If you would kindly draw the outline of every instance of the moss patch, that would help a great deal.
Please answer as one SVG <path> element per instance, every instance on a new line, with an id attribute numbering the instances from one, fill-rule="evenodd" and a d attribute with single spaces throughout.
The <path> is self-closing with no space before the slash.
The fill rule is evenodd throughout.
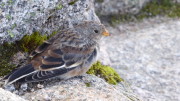
<path id="1" fill-rule="evenodd" d="M 147 17 L 153 17 L 159 15 L 171 17 L 180 17 L 180 4 L 178 3 L 173 3 L 172 0 L 154 0 L 156 1 L 152 1 L 145 6 L 140 12 L 138 16 L 137 16 L 139 19 Z"/>
<path id="2" fill-rule="evenodd" d="M 103 0 L 95 0 L 95 2 L 99 3 L 103 3 L 105 1 Z"/>
<path id="3" fill-rule="evenodd" d="M 10 63 L 10 59 L 12 55 L 13 55 L 18 51 L 14 44 L 3 43 L 5 44 L 1 45 L 0 46 L 0 76 L 6 75 L 8 73 L 12 70 L 15 69 L 15 65 L 11 64 Z"/>
<path id="4" fill-rule="evenodd" d="M 69 1 L 68 5 L 73 5 L 79 0 L 74 0 L 70 2 Z"/>
<path id="5" fill-rule="evenodd" d="M 35 48 L 43 43 L 43 41 L 47 40 L 47 36 L 45 35 L 41 35 L 40 33 L 36 32 L 30 35 L 25 35 L 21 40 L 16 42 L 17 45 L 20 50 L 24 52 L 30 52 L 34 50 Z"/>
<path id="6" fill-rule="evenodd" d="M 63 8 L 63 5 L 62 4 L 58 4 L 56 7 L 56 10 L 59 10 Z"/>
<path id="7" fill-rule="evenodd" d="M 85 83 L 86 87 L 91 87 L 91 84 L 89 83 Z"/>
<path id="8" fill-rule="evenodd" d="M 138 14 L 118 14 L 103 16 L 99 16 L 102 20 L 102 22 L 104 18 L 105 20 L 105 21 L 109 22 L 111 25 L 115 25 L 121 22 L 122 22 L 139 21 L 145 18 L 148 18 L 158 16 L 167 16 L 172 18 L 179 17 L 180 17 L 180 4 L 178 3 L 173 3 L 172 0 L 152 0 L 152 1 L 148 3 L 142 8 Z"/>
<path id="9" fill-rule="evenodd" d="M 87 71 L 87 74 L 92 74 L 98 76 L 99 76 L 107 81 L 108 83 L 116 85 L 118 82 L 123 81 L 123 80 L 114 69 L 108 66 L 103 65 L 98 61 L 97 63 L 93 64 L 91 68 Z"/>

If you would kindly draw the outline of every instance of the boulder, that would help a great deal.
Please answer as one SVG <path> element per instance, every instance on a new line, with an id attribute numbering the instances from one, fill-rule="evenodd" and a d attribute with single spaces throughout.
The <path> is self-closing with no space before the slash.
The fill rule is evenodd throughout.
<path id="1" fill-rule="evenodd" d="M 21 39 L 24 35 L 29 34 L 31 34 L 36 31 L 41 33 L 42 34 L 50 34 L 54 31 L 56 31 L 60 29 L 68 27 L 72 27 L 73 25 L 85 20 L 87 20 L 100 21 L 94 12 L 94 4 L 93 0 L 32 0 L 34 1 L 28 0 L 1 0 L 0 11 L 0 25 L 1 23 L 0 30 L 0 43 L 7 42 L 13 42 L 13 41 Z"/>

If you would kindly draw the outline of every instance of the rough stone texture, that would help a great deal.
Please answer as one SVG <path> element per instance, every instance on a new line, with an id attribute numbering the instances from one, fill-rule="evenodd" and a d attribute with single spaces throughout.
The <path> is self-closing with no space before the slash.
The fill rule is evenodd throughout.
<path id="1" fill-rule="evenodd" d="M 117 14 L 136 14 L 140 11 L 142 7 L 146 5 L 146 3 L 151 2 L 149 1 L 154 1 L 152 0 L 95 0 L 95 5 L 96 13 L 100 16 L 107 16 Z M 180 0 L 171 0 L 176 3 L 180 3 Z M 160 1 L 162 0 L 158 0 L 156 1 Z"/>
<path id="2" fill-rule="evenodd" d="M 173 2 L 178 3 L 180 3 L 180 0 L 173 0 Z"/>
<path id="3" fill-rule="evenodd" d="M 29 85 L 25 84 L 23 84 L 21 85 L 19 90 L 15 89 L 14 85 L 12 85 L 4 86 L 4 90 L 5 89 L 12 92 L 29 101 L 60 101 L 58 100 L 67 101 L 79 101 L 83 100 L 92 101 L 96 100 L 97 101 L 107 101 L 111 100 L 116 101 L 132 101 L 130 100 L 138 101 L 140 100 L 138 96 L 135 95 L 132 91 L 132 90 L 126 82 L 121 82 L 117 85 L 111 85 L 107 83 L 107 82 L 100 78 L 92 75 L 91 75 L 86 74 L 81 77 L 75 77 L 67 80 L 63 80 L 63 81 L 56 78 L 56 79 L 47 80 L 43 82 L 30 84 Z M 0 81 L 0 84 L 2 84 L 4 83 Z M 1 91 L 0 93 L 1 95 Z"/>
<path id="4" fill-rule="evenodd" d="M 20 39 L 26 34 L 30 34 L 35 31 L 39 31 L 43 34 L 51 34 L 52 32 L 65 27 L 73 27 L 71 26 L 78 23 L 81 21 L 88 20 L 99 21 L 98 17 L 95 15 L 94 10 L 94 3 L 93 5 L 94 0 L 15 0 L 0 0 L 0 24 L 1 22 L 0 31 L 0 43 L 3 43 L 4 41 L 11 42 Z M 96 1 L 95 6 L 97 14 L 102 15 L 121 14 L 128 13 L 132 14 L 138 13 L 141 8 L 148 2 L 152 0 L 99 0 L 95 0 Z M 180 0 L 174 0 L 174 2 L 179 2 Z M 77 1 L 73 5 L 72 1 Z"/>
<path id="5" fill-rule="evenodd" d="M 104 15 L 106 16 L 112 14 L 123 14 L 127 13 L 134 14 L 138 13 L 141 8 L 148 2 L 151 0 L 96 0 L 95 6 L 97 14 L 101 16 Z"/>
<path id="6" fill-rule="evenodd" d="M 12 42 L 12 41 L 20 39 L 26 34 L 30 34 L 35 31 L 39 31 L 43 34 L 51 34 L 51 32 L 55 31 L 64 27 L 72 27 L 73 24 L 77 24 L 81 21 L 88 20 L 99 21 L 99 20 L 96 15 L 95 16 L 94 9 L 93 0 L 77 0 L 73 5 L 73 1 L 76 1 L 76 0 L 0 0 L 0 25 L 1 23 L 0 30 L 0 44 L 4 41 Z"/>
<path id="7" fill-rule="evenodd" d="M 134 92 L 142 97 L 144 101 L 180 101 L 180 95 L 179 97 L 180 91 L 180 19 L 176 19 L 158 18 L 159 17 L 151 19 L 147 19 L 140 23 L 134 23 L 122 24 L 118 25 L 114 28 L 110 27 L 108 28 L 112 36 L 106 39 L 102 42 L 101 49 L 100 61 L 104 62 L 104 64 L 108 64 L 115 68 L 118 71 L 122 78 L 126 80 L 131 86 Z"/>
<path id="8" fill-rule="evenodd" d="M 5 89 L 0 88 L 0 101 L 27 101 L 23 99 L 12 93 L 8 91 L 3 90 Z"/>
<path id="9" fill-rule="evenodd" d="M 133 95 L 126 93 L 118 86 L 114 86 L 107 83 L 103 80 L 95 76 L 87 75 L 82 78 L 83 79 L 77 78 L 75 78 L 67 80 L 60 82 L 51 82 L 45 85 L 45 88 L 29 93 L 27 93 L 22 97 L 28 100 L 35 101 L 39 100 L 42 101 L 55 101 L 59 100 L 66 101 L 84 101 L 82 100 L 92 101 L 96 100 L 97 101 L 131 101 L 129 98 L 131 97 L 132 99 L 137 100 Z M 86 83 L 89 83 L 87 84 L 91 87 L 87 87 Z"/>

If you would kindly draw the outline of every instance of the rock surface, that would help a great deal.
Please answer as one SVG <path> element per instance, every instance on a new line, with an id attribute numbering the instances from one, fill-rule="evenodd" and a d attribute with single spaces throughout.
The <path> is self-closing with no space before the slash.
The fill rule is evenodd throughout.
<path id="1" fill-rule="evenodd" d="M 119 73 L 131 86 L 134 92 L 142 97 L 143 101 L 180 101 L 180 95 L 179 97 L 180 91 L 180 19 L 175 19 L 160 18 L 147 19 L 140 23 L 136 23 L 120 24 L 115 27 L 116 28 L 109 27 L 109 31 L 113 35 L 102 42 L 101 49 L 100 61 L 104 62 L 104 64 L 110 65 L 116 69 Z"/>
<path id="2" fill-rule="evenodd" d="M 95 0 L 95 5 L 96 13 L 100 16 L 108 16 L 122 14 L 137 14 L 148 2 L 153 1 L 153 0 Z M 180 3 L 180 0 L 171 0 L 176 3 Z M 161 2 L 161 0 L 154 0 L 155 1 Z"/>
<path id="3" fill-rule="evenodd" d="M 39 31 L 43 34 L 51 34 L 52 32 L 65 27 L 72 27 L 73 24 L 77 24 L 81 21 L 88 20 L 99 21 L 98 17 L 95 15 L 94 11 L 94 7 L 93 0 L 24 0 L 0 0 L 0 25 L 1 23 L 0 30 L 0 43 L 3 43 L 4 41 L 11 42 L 20 39 L 26 34 L 30 34 L 35 31 Z"/>
<path id="4" fill-rule="evenodd" d="M 118 101 L 130 101 L 129 96 L 136 100 L 135 96 L 129 95 L 126 93 L 123 94 L 123 92 L 122 88 L 119 87 L 121 86 L 114 86 L 107 83 L 103 80 L 95 76 L 87 75 L 85 75 L 82 79 L 78 78 L 74 78 L 60 82 L 50 82 L 46 84 L 45 88 L 29 93 L 27 93 L 22 97 L 24 98 L 31 101 L 33 100 L 34 101 L 55 101 L 59 100 L 66 101 L 80 101 L 84 100 L 91 101 L 97 100 L 96 101 Z"/>
<path id="5" fill-rule="evenodd" d="M 178 3 L 180 3 L 180 0 L 173 0 L 173 2 Z"/>
<path id="6" fill-rule="evenodd" d="M 21 39 L 25 34 L 32 34 L 32 32 L 37 31 L 42 33 L 43 34 L 50 34 L 54 31 L 56 31 L 63 28 L 69 27 L 82 21 L 87 20 L 99 21 L 99 19 L 96 15 L 94 9 L 94 0 L 40 0 L 29 0 L 25 1 L 21 0 L 1 0 L 0 3 L 0 24 L 1 22 L 0 31 L 0 43 L 3 43 L 4 41 L 11 42 Z M 95 3 L 96 13 L 101 16 L 107 16 L 113 14 L 134 14 L 138 13 L 143 6 L 151 0 L 112 0 L 114 1 L 106 0 L 95 0 L 96 1 Z M 172 0 L 175 2 L 179 2 L 180 0 Z"/>
<path id="7" fill-rule="evenodd" d="M 0 88 L 0 101 L 27 101 L 23 99 L 16 95 L 11 93 L 12 92 L 6 91 L 4 89 Z"/>
<path id="8" fill-rule="evenodd" d="M 141 8 L 148 2 L 151 0 L 96 0 L 95 6 L 97 14 L 101 16 L 106 16 L 112 14 L 134 14 L 138 13 Z"/>

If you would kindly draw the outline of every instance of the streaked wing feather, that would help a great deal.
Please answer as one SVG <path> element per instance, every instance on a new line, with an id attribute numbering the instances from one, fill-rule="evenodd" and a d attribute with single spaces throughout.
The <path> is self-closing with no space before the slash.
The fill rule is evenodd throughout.
<path id="1" fill-rule="evenodd" d="M 55 70 L 61 68 L 70 68 L 78 66 L 82 64 L 83 64 L 84 60 L 85 59 L 94 51 L 90 48 L 86 49 L 84 47 L 80 48 L 69 46 L 63 46 L 65 47 L 61 47 L 61 49 L 54 49 L 50 47 L 49 48 L 49 49 L 44 52 L 44 55 L 41 61 L 41 65 L 38 68 L 42 71 Z M 41 54 L 40 56 L 42 56 Z"/>
<path id="2" fill-rule="evenodd" d="M 40 53 L 41 53 L 47 49 L 51 44 L 50 42 L 46 41 L 38 47 L 32 52 L 31 53 L 29 56 L 29 57 L 33 57 Z"/>
<path id="3" fill-rule="evenodd" d="M 63 59 L 62 58 L 63 53 L 62 52 L 60 49 L 53 49 L 54 48 L 45 51 L 47 52 L 44 54 L 43 58 L 41 58 L 41 64 L 38 68 L 43 71 L 53 70 L 65 67 L 64 64 L 65 63 Z"/>
<path id="4" fill-rule="evenodd" d="M 20 68 L 11 74 L 6 81 L 6 84 L 10 84 L 28 75 L 30 75 L 30 74 L 35 72 L 35 70 L 32 66 L 32 64 L 29 64 L 25 66 L 21 68 Z"/>
<path id="5" fill-rule="evenodd" d="M 29 82 L 40 81 L 54 77 L 61 75 L 68 72 L 69 71 L 73 69 L 75 69 L 75 67 L 73 68 L 62 68 L 50 71 L 39 71 L 33 74 L 26 76 L 28 77 L 23 78 L 18 81 L 19 82 L 23 83 L 24 82 Z"/>

